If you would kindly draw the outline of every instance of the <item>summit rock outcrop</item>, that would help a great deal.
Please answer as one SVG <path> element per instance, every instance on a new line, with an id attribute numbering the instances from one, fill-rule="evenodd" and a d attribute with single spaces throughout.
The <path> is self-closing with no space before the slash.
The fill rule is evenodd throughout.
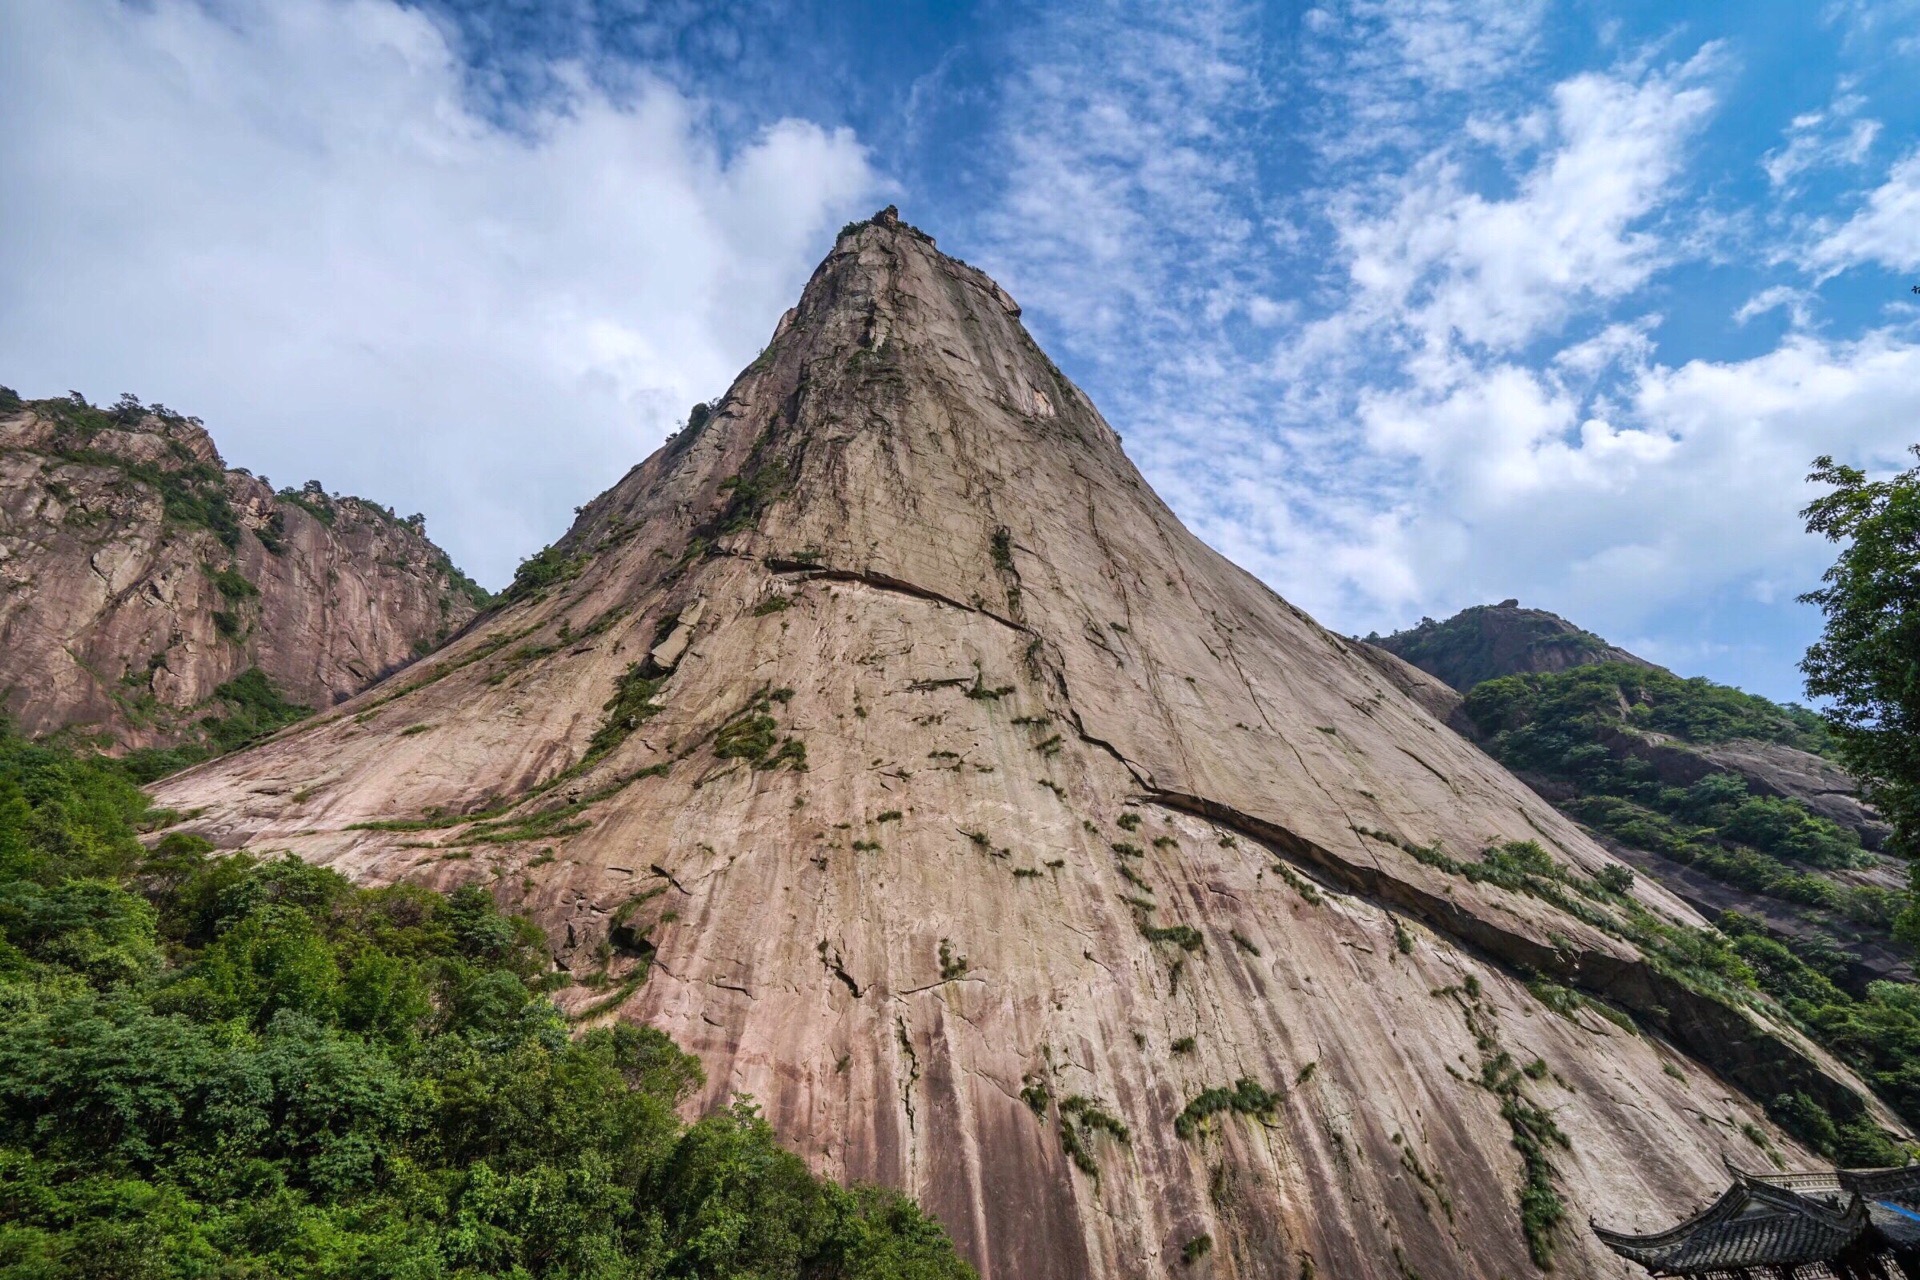
<path id="1" fill-rule="evenodd" d="M 329 707 L 427 650 L 475 616 L 486 597 L 413 522 L 365 500 L 332 496 L 315 483 L 278 493 L 251 473 L 228 469 L 198 421 L 129 399 L 104 411 L 75 396 L 26 402 L 0 387 L 0 686 L 6 713 L 30 736 L 71 729 L 120 748 L 195 743 L 205 736 L 200 720 L 225 713 L 230 696 Z"/>
<path id="2" fill-rule="evenodd" d="M 1486 680 L 1519 673 L 1559 671 L 1582 665 L 1616 662 L 1649 667 L 1654 665 L 1549 611 L 1521 606 L 1516 598 L 1492 605 L 1471 606 L 1441 622 L 1424 617 L 1418 625 L 1386 636 L 1370 635 L 1366 642 L 1392 653 L 1463 693 Z"/>
<path id="3" fill-rule="evenodd" d="M 1800 1093 L 1838 1117 L 1899 1125 L 1851 1076 L 1715 970 L 1717 950 L 1688 906 L 1645 882 L 1423 706 L 1397 677 L 1195 539 L 1145 483 L 1094 406 L 1038 349 L 1006 292 L 888 212 L 845 229 L 760 357 L 682 432 L 588 506 L 504 606 L 425 660 L 304 726 L 160 783 L 157 797 L 222 847 L 292 852 L 369 882 L 482 883 L 541 922 L 572 982 L 559 996 L 581 1022 L 621 1018 L 658 1024 L 707 1065 L 706 1107 L 746 1091 L 816 1169 L 901 1186 L 937 1215 L 988 1280 L 1185 1275 L 1362 1277 L 1616 1276 L 1619 1271 L 1582 1225 L 1591 1213 L 1624 1230 L 1664 1223 L 1724 1185 L 1724 1161 L 1802 1152 L 1755 1100 Z"/>

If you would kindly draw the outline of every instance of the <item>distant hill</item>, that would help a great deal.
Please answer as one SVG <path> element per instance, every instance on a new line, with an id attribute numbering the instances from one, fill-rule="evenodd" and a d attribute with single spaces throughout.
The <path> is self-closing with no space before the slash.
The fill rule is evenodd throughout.
<path id="1" fill-rule="evenodd" d="M 1831 740 L 1819 715 L 1700 678 L 1682 678 L 1550 612 L 1508 600 L 1365 641 L 1458 689 L 1462 704 L 1445 718 L 1623 857 L 1711 916 L 1734 910 L 1798 945 L 1833 978 L 1856 989 L 1871 979 L 1910 976 L 1909 963 L 1889 932 L 1904 899 L 1905 865 L 1877 854 L 1888 828 L 1859 798 L 1855 781 L 1830 758 Z"/>
<path id="2" fill-rule="evenodd" d="M 1440 623 L 1424 617 L 1417 626 L 1383 637 L 1376 634 L 1365 637 L 1367 642 L 1392 653 L 1464 693 L 1485 680 L 1521 673 L 1562 671 L 1575 666 L 1615 661 L 1644 667 L 1653 665 L 1548 611 L 1522 607 L 1511 598 L 1498 604 L 1470 607 Z"/>

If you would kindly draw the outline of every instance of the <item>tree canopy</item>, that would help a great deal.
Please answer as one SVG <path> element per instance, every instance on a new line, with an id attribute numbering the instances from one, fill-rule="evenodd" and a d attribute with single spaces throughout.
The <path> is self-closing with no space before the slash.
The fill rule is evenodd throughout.
<path id="1" fill-rule="evenodd" d="M 1825 613 L 1825 630 L 1801 663 L 1810 693 L 1831 700 L 1827 716 L 1837 741 L 1837 753 L 1895 829 L 1894 847 L 1910 858 L 1920 855 L 1920 466 L 1879 481 L 1869 480 L 1864 472 L 1822 456 L 1808 479 L 1834 487 L 1802 511 L 1809 530 L 1842 545 L 1836 562 L 1823 574 L 1823 586 L 1801 597 Z"/>
<path id="2" fill-rule="evenodd" d="M 550 969 L 541 932 L 474 886 L 444 895 L 406 884 L 370 891 L 295 858 L 217 857 L 196 837 L 166 836 L 149 856 L 136 835 L 148 803 L 118 763 L 23 741 L 0 724 L 0 1274 L 9 1277 L 320 1277 L 839 1280 L 960 1280 L 971 1275 L 940 1227 L 894 1191 L 822 1181 L 778 1143 L 750 1099 L 686 1125 L 677 1109 L 704 1080 L 699 1062 L 652 1028 L 622 1025 L 576 1034 L 543 991 Z"/>

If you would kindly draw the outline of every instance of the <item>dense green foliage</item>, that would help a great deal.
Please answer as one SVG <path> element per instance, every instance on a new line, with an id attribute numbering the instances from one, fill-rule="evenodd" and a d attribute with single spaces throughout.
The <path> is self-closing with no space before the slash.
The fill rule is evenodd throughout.
<path id="1" fill-rule="evenodd" d="M 1748 797 L 1738 779 L 1729 780 L 1740 788 L 1739 820 L 1718 827 L 1668 815 L 1632 801 L 1610 796 L 1584 796 L 1561 805 L 1572 816 L 1632 847 L 1647 850 L 1694 867 L 1730 885 L 1817 912 L 1829 913 L 1878 932 L 1891 930 L 1900 911 L 1903 896 L 1879 887 L 1845 884 L 1748 844 L 1729 842 L 1749 818 L 1759 817 L 1791 836 L 1804 836 L 1814 849 L 1852 849 L 1843 838 L 1787 802 Z M 1676 808 L 1691 809 L 1703 793 L 1731 787 L 1715 776 L 1681 792 Z"/>
<path id="2" fill-rule="evenodd" d="M 665 677 L 646 675 L 644 661 L 630 664 L 617 683 L 614 694 L 603 706 L 605 717 L 590 741 L 587 758 L 595 761 L 615 749 L 643 723 L 662 709 L 652 701 Z"/>
<path id="3" fill-rule="evenodd" d="M 1212 1117 L 1223 1112 L 1230 1112 L 1262 1118 L 1271 1118 L 1283 1097 L 1249 1078 L 1241 1077 L 1231 1089 L 1218 1086 L 1206 1088 L 1189 1100 L 1174 1122 L 1176 1134 L 1183 1139 L 1191 1137 L 1197 1132 L 1202 1132 Z"/>
<path id="4" fill-rule="evenodd" d="M 1570 728 L 1587 735 L 1597 726 L 1622 726 L 1654 731 L 1700 745 L 1745 738 L 1777 742 L 1821 755 L 1833 746 L 1823 719 L 1806 708 L 1781 704 L 1700 678 L 1685 679 L 1664 670 L 1623 663 L 1601 663 L 1555 672 L 1509 676 L 1476 685 L 1467 695 L 1467 711 L 1478 726 L 1488 733 L 1538 724 L 1548 732 Z"/>
<path id="5" fill-rule="evenodd" d="M 261 591 L 254 584 L 234 567 L 210 567 L 207 571 L 208 578 L 225 600 L 237 602 L 258 597 Z"/>
<path id="6" fill-rule="evenodd" d="M 219 711 L 203 717 L 199 722 L 214 747 L 221 751 L 232 751 L 268 736 L 286 725 L 313 714 L 313 708 L 286 700 L 257 667 L 217 687 L 214 694 Z"/>
<path id="7" fill-rule="evenodd" d="M 1667 672 L 1620 662 L 1486 680 L 1467 693 L 1466 709 L 1491 753 L 1511 768 L 1572 792 L 1559 806 L 1591 828 L 1760 894 L 1878 931 L 1892 930 L 1903 906 L 1901 894 L 1847 883 L 1822 873 L 1861 862 L 1858 837 L 1789 800 L 1752 795 L 1744 778 L 1713 773 L 1684 786 L 1663 782 L 1638 730 L 1696 744 L 1756 738 L 1846 759 L 1844 729 L 1834 734 L 1815 713 Z M 1735 991 L 1756 985 L 1909 1118 L 1920 1111 L 1920 990 L 1880 981 L 1853 995 L 1839 984 L 1852 957 L 1817 938 L 1788 947 L 1767 936 L 1757 921 L 1731 913 L 1720 922 L 1729 943 L 1701 948 L 1679 969 L 1690 981 Z M 1866 1117 L 1837 1118 L 1802 1095 L 1765 1099 L 1774 1117 L 1814 1148 L 1851 1165 L 1898 1162 L 1900 1154 Z M 1460 869 L 1475 878 L 1520 881 L 1529 890 L 1553 890 L 1542 868 L 1511 852 Z M 1672 929 L 1636 938 L 1672 967 Z M 1548 996 L 1578 999 L 1549 986 Z M 1570 898 L 1578 913 L 1588 905 Z"/>
<path id="8" fill-rule="evenodd" d="M 118 765 L 0 735 L 0 1274 L 12 1277 L 796 1277 L 928 1280 L 969 1275 L 938 1226 L 893 1192 L 823 1183 L 774 1143 L 770 1128 L 746 1100 L 689 1126 L 675 1112 L 702 1077 L 698 1063 L 654 1030 L 621 1026 L 576 1036 L 541 990 L 548 965 L 537 928 L 501 913 L 478 886 L 443 896 L 409 885 L 369 891 L 295 859 L 209 858 L 204 841 L 170 835 L 149 858 L 134 835 L 147 803 Z"/>
<path id="9" fill-rule="evenodd" d="M 1829 714 L 1840 757 L 1895 829 L 1893 846 L 1909 857 L 1920 856 L 1920 466 L 1878 482 L 1869 481 L 1863 472 L 1821 456 L 1810 479 L 1835 488 L 1803 511 L 1809 530 L 1843 545 L 1837 561 L 1823 576 L 1824 586 L 1802 597 L 1823 609 L 1826 628 L 1802 664 L 1811 694 L 1831 699 Z M 1904 931 L 1920 942 L 1920 912 L 1916 912 Z"/>
<path id="10" fill-rule="evenodd" d="M 774 716 L 775 704 L 785 705 L 794 696 L 791 688 L 771 689 L 764 687 L 756 693 L 747 706 L 716 731 L 712 749 L 717 758 L 743 760 L 764 771 L 775 770 L 784 765 L 797 772 L 805 772 L 808 767 L 804 742 L 791 736 L 779 738 L 779 723 Z"/>
<path id="11" fill-rule="evenodd" d="M 170 746 L 143 748 L 128 752 L 118 764 L 137 782 L 149 782 L 212 757 L 251 744 L 312 713 L 312 708 L 288 701 L 256 667 L 217 687 L 212 698 L 198 709 L 201 713 L 191 726 L 191 736 Z M 122 701 L 134 723 L 151 722 L 158 704 L 143 690 L 141 698 Z"/>
<path id="12" fill-rule="evenodd" d="M 569 557 L 556 545 L 549 545 L 534 555 L 522 560 L 510 585 L 500 596 L 501 601 L 510 602 L 531 597 L 550 587 L 570 580 L 579 574 L 587 562 L 581 557 Z"/>
<path id="13" fill-rule="evenodd" d="M 1560 806 L 1586 824 L 1626 843 L 1696 867 L 1726 882 L 1811 909 L 1835 912 L 1867 928 L 1888 929 L 1897 910 L 1896 896 L 1878 888 L 1843 885 L 1817 871 L 1856 865 L 1863 856 L 1857 836 L 1792 800 L 1751 795 L 1746 782 L 1733 774 L 1710 774 L 1686 787 L 1664 784 L 1654 763 L 1637 751 L 1634 730 L 1648 730 L 1696 744 L 1748 737 L 1818 751 L 1832 745 L 1817 715 L 1699 679 L 1683 679 L 1662 670 L 1610 663 L 1487 681 L 1471 690 L 1465 705 L 1494 757 L 1519 772 L 1559 783 L 1575 793 Z"/>
<path id="14" fill-rule="evenodd" d="M 1823 1043 L 1857 1070 L 1872 1087 L 1906 1117 L 1920 1116 L 1920 989 L 1910 984 L 1874 982 L 1861 999 L 1852 998 L 1833 981 L 1834 958 L 1791 948 L 1769 937 L 1750 920 L 1736 913 L 1725 913 L 1718 923 L 1763 988 Z M 1818 1148 L 1847 1166 L 1862 1167 L 1902 1163 L 1902 1152 L 1865 1118 L 1837 1123 L 1804 1098 L 1786 1097 L 1773 1100 L 1770 1110 L 1790 1116 L 1785 1122 Z"/>

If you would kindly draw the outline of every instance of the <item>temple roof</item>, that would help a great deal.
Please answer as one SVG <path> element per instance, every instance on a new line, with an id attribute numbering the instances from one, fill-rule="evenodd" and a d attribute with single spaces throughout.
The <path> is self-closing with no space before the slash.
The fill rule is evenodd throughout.
<path id="1" fill-rule="evenodd" d="M 1838 1207 L 1856 1196 L 1865 1202 L 1873 1229 L 1888 1243 L 1901 1246 L 1920 1245 L 1920 1164 L 1892 1168 L 1769 1173 L 1746 1173 L 1728 1165 L 1738 1175 Z"/>
<path id="2" fill-rule="evenodd" d="M 1863 1170 L 1838 1170 L 1835 1175 L 1841 1187 L 1870 1201 L 1887 1201 L 1910 1207 L 1920 1206 L 1920 1163 L 1903 1167 Z"/>
<path id="3" fill-rule="evenodd" d="M 1807 1194 L 1771 1179 L 1742 1174 L 1715 1202 L 1699 1214 L 1663 1232 L 1645 1235 L 1622 1234 L 1593 1226 L 1596 1236 L 1617 1254 L 1660 1274 L 1679 1275 L 1736 1268 L 1808 1263 L 1833 1258 L 1873 1226 L 1867 1201 L 1848 1190 L 1845 1207 L 1817 1193 Z M 1826 1181 L 1836 1192 L 1844 1190 L 1836 1176 L 1829 1174 Z M 1920 1218 L 1910 1224 L 1920 1229 Z"/>

